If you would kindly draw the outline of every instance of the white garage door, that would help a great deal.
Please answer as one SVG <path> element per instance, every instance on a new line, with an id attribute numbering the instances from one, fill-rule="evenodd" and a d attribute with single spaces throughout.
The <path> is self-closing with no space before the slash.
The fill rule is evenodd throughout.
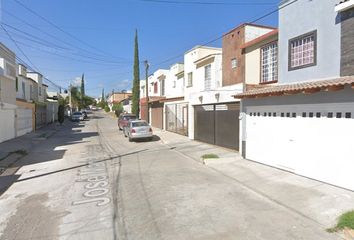
<path id="1" fill-rule="evenodd" d="M 298 174 L 346 188 L 354 190 L 354 156 L 353 152 L 354 140 L 354 103 L 346 104 L 325 104 L 276 106 L 256 107 L 246 107 L 246 158 L 280 168 L 294 172 Z"/>
<path id="2" fill-rule="evenodd" d="M 17 136 L 21 136 L 32 131 L 32 110 L 30 109 L 18 109 L 16 110 L 17 114 Z"/>

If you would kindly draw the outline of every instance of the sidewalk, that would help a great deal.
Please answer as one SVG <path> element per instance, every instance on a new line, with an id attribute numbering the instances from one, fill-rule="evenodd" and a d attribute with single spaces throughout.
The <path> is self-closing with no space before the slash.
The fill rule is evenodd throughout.
<path id="1" fill-rule="evenodd" d="M 220 158 L 214 159 L 205 160 L 204 163 L 207 164 L 217 161 L 218 162 L 225 162 L 237 160 L 243 159 L 242 158 L 239 153 L 235 150 L 225 148 L 205 143 L 192 140 L 185 136 L 178 134 L 159 129 L 153 128 L 153 133 L 160 137 L 161 141 L 165 144 L 174 148 L 181 153 L 188 157 L 200 162 L 204 161 L 200 158 L 205 154 L 215 154 Z"/>
<path id="2" fill-rule="evenodd" d="M 257 194 L 261 197 L 265 198 L 300 216 L 305 217 L 322 226 L 324 230 L 335 225 L 338 217 L 343 213 L 354 209 L 354 192 L 301 176 L 252 161 L 243 159 L 238 152 L 220 147 L 211 145 L 204 143 L 191 140 L 187 137 L 155 128 L 154 133 L 161 138 L 161 141 L 182 154 L 197 161 L 202 162 L 201 157 L 203 154 L 212 153 L 216 154 L 221 158 L 207 161 L 206 167 L 218 172 L 226 177 L 234 180 L 235 184 L 242 185 L 244 188 Z"/>
<path id="3" fill-rule="evenodd" d="M 14 173 L 15 169 L 10 172 L 6 172 L 6 169 L 10 168 L 13 164 L 26 155 L 38 144 L 43 141 L 52 136 L 56 133 L 57 129 L 57 123 L 53 123 L 35 131 L 13 139 L 0 143 L 0 175 L 10 175 Z"/>

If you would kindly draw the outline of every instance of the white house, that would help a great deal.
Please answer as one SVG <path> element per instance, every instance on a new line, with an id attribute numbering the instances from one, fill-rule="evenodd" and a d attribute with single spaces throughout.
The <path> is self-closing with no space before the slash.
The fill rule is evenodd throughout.
<path id="1" fill-rule="evenodd" d="M 0 120 L 1 124 L 0 131 L 0 142 L 2 142 L 15 137 L 16 135 L 16 123 L 15 119 L 17 106 L 16 105 L 16 57 L 14 53 L 4 45 L 0 42 Z"/>
<path id="2" fill-rule="evenodd" d="M 353 155 L 351 150 L 354 139 L 354 23 L 354 1 L 315 0 L 311 1 L 300 0 L 282 9 L 283 4 L 288 4 L 289 0 L 285 0 L 280 3 L 279 18 L 279 54 L 279 77 L 277 83 L 249 90 L 234 97 L 242 99 L 242 114 L 241 121 L 243 126 L 241 135 L 242 147 L 242 153 L 245 158 L 287 170 L 308 177 L 349 189 L 354 190 Z"/>
<path id="3" fill-rule="evenodd" d="M 184 64 L 180 63 L 176 63 L 171 66 L 169 72 L 166 79 L 165 88 L 165 99 L 161 100 L 164 104 L 164 122 L 163 120 L 165 130 L 177 133 L 184 135 L 188 135 L 188 101 L 185 100 L 184 92 L 185 88 L 184 71 Z"/>

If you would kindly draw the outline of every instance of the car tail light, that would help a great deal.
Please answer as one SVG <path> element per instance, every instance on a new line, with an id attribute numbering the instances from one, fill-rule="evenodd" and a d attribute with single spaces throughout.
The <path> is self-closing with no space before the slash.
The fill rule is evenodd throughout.
<path id="1" fill-rule="evenodd" d="M 131 129 L 131 133 L 136 133 L 135 129 Z"/>
<path id="2" fill-rule="evenodd" d="M 151 129 L 150 127 L 149 132 L 152 132 L 152 128 Z"/>

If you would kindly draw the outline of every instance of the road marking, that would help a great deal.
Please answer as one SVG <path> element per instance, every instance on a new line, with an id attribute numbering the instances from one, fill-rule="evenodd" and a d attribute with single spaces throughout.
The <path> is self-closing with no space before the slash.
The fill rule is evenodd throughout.
<path id="1" fill-rule="evenodd" d="M 78 170 L 79 179 L 76 180 L 76 182 L 80 182 L 87 183 L 83 187 L 85 191 L 82 195 L 84 199 L 71 202 L 74 205 L 87 204 L 92 203 L 96 203 L 96 206 L 104 206 L 108 204 L 111 200 L 108 196 L 109 190 L 107 187 L 109 184 L 108 173 L 106 172 L 106 168 L 105 163 L 101 162 L 97 162 L 96 163 L 97 159 L 91 157 L 82 162 L 88 163 L 86 164 L 88 165 Z M 87 152 L 88 155 L 91 156 L 96 153 L 97 147 L 90 147 Z"/>

